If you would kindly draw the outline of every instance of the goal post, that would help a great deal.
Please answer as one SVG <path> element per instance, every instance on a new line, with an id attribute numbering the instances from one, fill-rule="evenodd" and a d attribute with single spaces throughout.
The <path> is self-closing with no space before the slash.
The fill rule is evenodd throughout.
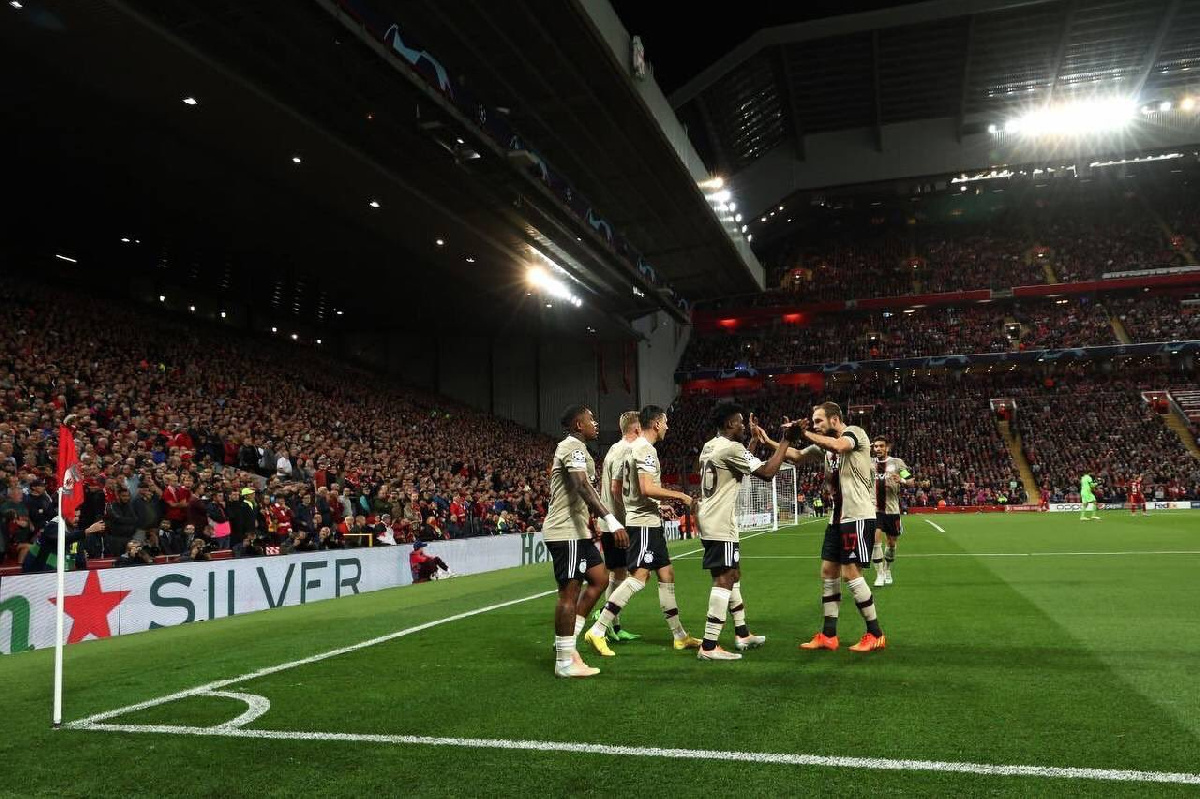
<path id="1" fill-rule="evenodd" d="M 792 465 L 785 463 L 770 481 L 764 481 L 752 475 L 745 475 L 739 488 L 735 513 L 736 526 L 740 532 L 774 530 L 795 524 L 797 520 L 796 472 Z"/>

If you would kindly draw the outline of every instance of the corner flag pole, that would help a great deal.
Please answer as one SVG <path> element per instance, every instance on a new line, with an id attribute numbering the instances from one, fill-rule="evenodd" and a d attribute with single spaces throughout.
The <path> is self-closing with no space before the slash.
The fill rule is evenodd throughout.
<path id="1" fill-rule="evenodd" d="M 57 565 L 56 612 L 55 667 L 54 677 L 53 728 L 60 728 L 62 719 L 63 661 L 65 571 L 65 543 L 67 532 L 66 522 L 63 516 L 62 501 L 63 491 L 60 485 L 58 500 Z"/>

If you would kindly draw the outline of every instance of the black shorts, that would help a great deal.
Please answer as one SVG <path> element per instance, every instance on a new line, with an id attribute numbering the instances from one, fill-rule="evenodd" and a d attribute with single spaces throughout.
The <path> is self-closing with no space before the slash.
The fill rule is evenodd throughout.
<path id="1" fill-rule="evenodd" d="M 546 546 L 552 557 L 555 578 L 560 588 L 573 579 L 582 581 L 587 571 L 603 562 L 599 551 L 592 539 L 576 539 L 569 541 L 547 541 Z"/>
<path id="2" fill-rule="evenodd" d="M 719 540 L 702 540 L 704 552 L 702 566 L 704 570 L 724 570 L 739 568 L 740 562 L 740 546 L 739 542 Z"/>
<path id="3" fill-rule="evenodd" d="M 875 535 L 875 519 L 863 519 L 854 521 L 843 522 L 837 525 L 829 524 L 826 529 L 821 556 L 823 561 L 839 563 L 844 565 L 855 564 L 864 569 L 870 567 Z"/>
<path id="4" fill-rule="evenodd" d="M 647 569 L 651 571 L 655 571 L 671 564 L 662 526 L 648 527 L 628 526 L 627 530 L 630 540 L 630 545 L 627 551 L 627 567 L 630 572 L 636 569 Z"/>
<path id="5" fill-rule="evenodd" d="M 876 522 L 876 529 L 887 536 L 894 537 L 899 537 L 902 533 L 902 520 L 900 514 L 878 514 Z"/>
<path id="6" fill-rule="evenodd" d="M 617 546 L 613 534 L 609 532 L 601 532 L 601 541 L 605 566 L 610 570 L 626 568 L 627 562 L 627 550 Z"/>

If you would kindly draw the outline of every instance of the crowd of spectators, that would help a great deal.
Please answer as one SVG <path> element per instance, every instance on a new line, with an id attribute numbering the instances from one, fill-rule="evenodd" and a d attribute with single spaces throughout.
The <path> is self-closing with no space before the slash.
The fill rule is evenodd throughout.
<path id="1" fill-rule="evenodd" d="M 0 291 L 8 323 L 0 332 L 0 474 L 6 499 L 0 521 L 0 548 L 10 559 L 23 557 L 44 526 L 44 496 L 54 495 L 57 426 L 71 415 L 87 493 L 76 527 L 90 531 L 81 546 L 91 557 L 142 558 L 142 554 L 191 555 L 194 539 L 251 554 L 539 530 L 548 499 L 546 457 L 554 442 L 520 426 L 335 362 L 313 351 L 205 327 L 190 320 L 153 316 L 134 308 L 9 282 Z"/>
<path id="2" fill-rule="evenodd" d="M 989 504 L 1002 494 L 1010 502 L 1019 502 L 1024 494 L 1018 471 L 990 416 L 989 396 L 983 387 L 947 386 L 943 379 L 939 385 L 913 386 L 914 393 L 884 398 L 881 390 L 830 386 L 819 398 L 808 389 L 774 386 L 738 399 L 746 404 L 768 428 L 776 428 L 783 418 L 809 414 L 813 403 L 830 398 L 841 403 L 850 423 L 862 426 L 871 435 L 885 435 L 892 443 L 893 453 L 917 467 L 918 487 L 907 498 L 911 504 L 934 505 L 943 500 L 951 504 Z M 683 395 L 671 409 L 671 437 L 659 447 L 665 470 L 679 475 L 694 471 L 701 446 L 713 433 L 704 427 L 716 399 L 702 394 Z M 797 473 L 798 490 L 811 498 L 824 489 L 819 467 L 803 465 Z"/>
<path id="3" fill-rule="evenodd" d="M 1165 425 L 1153 409 L 1143 402 L 1137 387 L 1124 379 L 1105 383 L 1066 382 L 1047 387 L 1017 389 L 1007 392 L 1018 399 L 1014 425 L 1021 436 L 1024 452 L 1039 485 L 1056 501 L 1077 501 L 1080 476 L 1088 471 L 1100 482 L 1100 495 L 1123 498 L 1129 480 L 1141 476 L 1149 486 L 1162 489 L 1168 499 L 1200 497 L 1200 462 L 1192 457 L 1176 433 Z"/>
<path id="4" fill-rule="evenodd" d="M 1112 305 L 1112 311 L 1122 322 L 1131 339 L 1135 341 L 1164 341 L 1200 339 L 1200 305 L 1193 304 L 1183 305 L 1178 297 L 1162 296 L 1118 301 Z"/>
<path id="5" fill-rule="evenodd" d="M 842 218 L 818 208 L 811 213 L 823 215 L 763 252 L 769 290 L 749 304 L 799 304 L 846 299 L 960 291 L 1047 283 L 1051 275 L 1058 283 L 1099 279 L 1104 273 L 1184 264 L 1186 247 L 1194 246 L 1200 205 L 1192 196 L 1157 185 L 1140 194 L 1129 189 L 1083 182 L 1071 186 L 1057 185 L 1052 194 L 1028 193 L 1014 205 L 988 210 L 974 221 L 929 221 L 919 208 L 899 213 L 845 211 Z"/>
<path id="6" fill-rule="evenodd" d="M 722 332 L 693 336 L 681 360 L 679 369 L 757 367 L 940 355 L 1064 348 L 1118 343 L 1104 307 L 1084 296 L 1077 299 L 1042 300 L 962 307 L 935 307 L 901 311 L 821 314 L 804 328 L 780 323 L 743 334 Z"/>
<path id="7" fill-rule="evenodd" d="M 973 505 L 1027 501 L 1017 465 L 999 431 L 991 399 L 1012 398 L 1018 405 L 1013 426 L 1036 480 L 1052 497 L 1067 498 L 1084 470 L 1090 470 L 1120 493 L 1132 474 L 1143 473 L 1150 484 L 1163 487 L 1169 496 L 1200 497 L 1200 462 L 1191 457 L 1177 435 L 1145 407 L 1140 391 L 1194 381 L 1194 371 L 1185 373 L 1153 366 L 1083 363 L 1051 370 L 1010 368 L 978 374 L 934 370 L 893 380 L 891 371 L 867 381 L 829 382 L 819 396 L 809 389 L 768 384 L 763 390 L 736 397 L 769 426 L 808 413 L 815 402 L 830 398 L 840 403 L 852 422 L 891 441 L 893 453 L 905 459 L 917 476 L 918 486 L 905 497 L 911 505 Z M 717 398 L 700 393 L 683 394 L 671 408 L 671 435 L 659 448 L 665 471 L 682 476 L 694 471 L 701 446 L 713 434 L 704 425 Z M 802 466 L 798 474 L 799 491 L 811 497 L 823 488 L 818 470 Z"/>
<path id="8" fill-rule="evenodd" d="M 538 530 L 549 500 L 545 459 L 554 441 L 524 428 L 293 346 L 66 293 L 54 295 L 11 281 L 0 292 L 10 324 L 0 331 L 0 553 L 46 567 L 48 548 L 39 536 L 54 513 L 56 439 L 60 421 L 71 418 L 86 496 L 71 534 L 79 556 L 114 558 L 119 565 L 137 565 L 158 554 L 200 560 L 219 547 L 250 555 Z M 871 434 L 886 434 L 921 477 L 910 503 L 1021 501 L 1015 467 L 990 415 L 989 398 L 1005 396 L 1019 400 L 1015 424 L 1037 476 L 1054 496 L 1067 496 L 1084 468 L 1118 489 L 1136 473 L 1181 495 L 1196 495 L 1200 473 L 1174 433 L 1143 410 L 1138 389 L 1178 383 L 1164 373 L 1082 367 L 1065 378 L 1043 380 L 1027 372 L 929 374 L 880 379 L 861 372 L 828 384 L 820 396 L 841 402 Z M 817 361 L 1112 343 L 1107 316 L 1099 305 L 1069 301 L 917 310 L 914 314 L 845 314 L 763 336 L 698 338 L 685 358 L 703 365 Z M 686 393 L 671 408 L 671 434 L 659 448 L 667 479 L 689 484 L 714 398 Z M 1197 314 L 1167 297 L 1106 300 L 1136 338 L 1197 337 Z M 807 410 L 819 398 L 807 389 L 771 384 L 746 401 L 768 426 Z M 816 470 L 800 470 L 799 490 L 811 496 L 822 489 Z"/>

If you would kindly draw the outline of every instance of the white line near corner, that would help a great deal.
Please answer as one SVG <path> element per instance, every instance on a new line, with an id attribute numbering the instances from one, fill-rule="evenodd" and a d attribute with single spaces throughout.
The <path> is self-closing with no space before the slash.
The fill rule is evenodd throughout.
<path id="1" fill-rule="evenodd" d="M 554 741 L 467 738 L 248 729 L 233 727 L 207 727 L 160 725 L 132 725 L 96 723 L 84 725 L 80 729 L 124 733 L 140 733 L 230 737 L 248 739 L 359 742 L 412 746 L 417 745 L 566 753 L 626 757 L 648 757 L 693 760 L 726 761 L 889 771 L 923 771 L 991 776 L 1020 776 L 1063 779 L 1200 785 L 1200 774 L 1192 773 L 996 764 L 820 755 L 645 747 Z"/>
<path id="2" fill-rule="evenodd" d="M 945 529 L 936 523 L 929 519 L 924 520 L 941 533 L 945 533 L 946 531 Z"/>
<path id="3" fill-rule="evenodd" d="M 83 729 L 89 728 L 100 722 L 125 714 L 146 709 L 187 697 L 214 692 L 221 688 L 367 648 L 444 624 L 548 596 L 558 592 L 550 590 L 513 600 L 486 606 L 451 616 L 417 625 L 355 644 L 331 650 L 298 660 L 264 668 L 229 679 L 220 680 L 143 702 L 96 714 L 64 725 L 68 728 Z"/>
<path id="4" fill-rule="evenodd" d="M 255 720 L 269 707 L 269 702 L 261 696 L 219 691 L 223 687 L 346 654 L 447 623 L 552 595 L 555 591 L 545 591 L 533 595 L 472 610 L 287 663 L 264 668 L 227 680 L 222 680 L 67 723 L 66 730 L 208 736 L 266 740 L 352 742 L 404 745 L 450 746 L 464 748 L 573 753 L 591 755 L 648 757 L 894 771 L 925 771 L 993 776 L 1016 776 L 1120 782 L 1200 785 L 1200 774 L 1192 773 L 1021 765 L 758 752 L 640 747 L 561 741 L 549 741 L 247 729 L 239 725 Z M 184 725 L 150 725 L 110 723 L 108 719 L 187 697 L 208 694 L 224 695 L 247 702 L 248 711 L 231 722 L 208 727 Z"/>

